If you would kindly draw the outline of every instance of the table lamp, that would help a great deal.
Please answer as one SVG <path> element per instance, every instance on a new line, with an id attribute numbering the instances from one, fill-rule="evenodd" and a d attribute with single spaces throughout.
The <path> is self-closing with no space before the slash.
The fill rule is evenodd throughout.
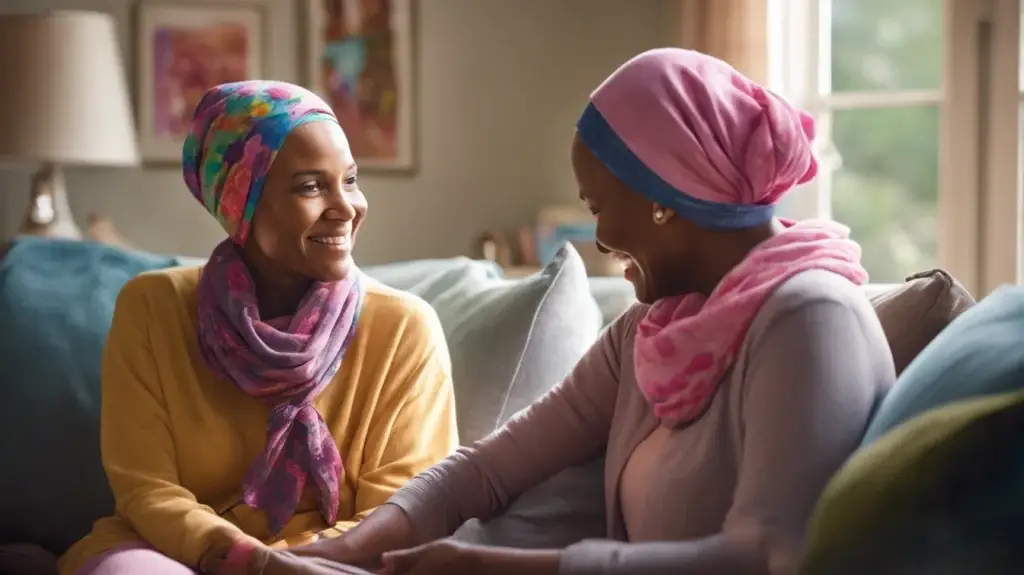
<path id="1" fill-rule="evenodd" d="M 40 14 L 0 14 L 0 132 L 0 161 L 39 166 L 32 178 L 30 201 L 18 233 L 78 239 L 82 233 L 73 219 L 66 195 L 62 166 L 130 166 L 139 164 L 136 134 L 114 19 L 109 14 L 80 11 L 54 11 Z"/>

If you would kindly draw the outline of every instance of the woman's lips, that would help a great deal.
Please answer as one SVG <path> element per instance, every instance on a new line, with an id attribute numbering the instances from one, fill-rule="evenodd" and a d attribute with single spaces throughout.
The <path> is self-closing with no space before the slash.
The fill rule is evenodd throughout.
<path id="1" fill-rule="evenodd" d="M 351 241 L 351 237 L 348 233 L 343 235 L 323 235 L 309 236 L 309 240 L 312 242 L 333 250 L 340 251 L 345 251 L 350 249 Z"/>

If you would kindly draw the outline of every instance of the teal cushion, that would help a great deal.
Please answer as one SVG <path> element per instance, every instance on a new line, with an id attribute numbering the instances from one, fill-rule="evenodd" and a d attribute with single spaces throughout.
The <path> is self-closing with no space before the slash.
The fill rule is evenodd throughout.
<path id="1" fill-rule="evenodd" d="M 94 520 L 113 511 L 113 501 L 101 463 L 99 451 L 100 360 L 117 293 L 126 281 L 140 272 L 177 265 L 177 259 L 127 251 L 95 243 L 25 237 L 16 239 L 0 263 L 0 469 L 0 542 L 35 542 L 58 554 L 87 532 Z"/>
<path id="2" fill-rule="evenodd" d="M 911 362 L 877 410 L 862 442 L 869 444 L 897 426 L 924 412 L 959 400 L 1013 391 L 1024 387 L 1024 353 L 1020 350 L 1024 337 L 1024 287 L 1008 286 L 997 290 L 954 320 Z"/>

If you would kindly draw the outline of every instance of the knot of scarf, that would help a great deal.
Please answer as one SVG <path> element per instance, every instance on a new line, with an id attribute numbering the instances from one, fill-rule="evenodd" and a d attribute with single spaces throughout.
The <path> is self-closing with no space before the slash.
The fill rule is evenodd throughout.
<path id="1" fill-rule="evenodd" d="M 329 526 L 337 522 L 342 464 L 339 450 L 321 415 L 310 404 L 335 375 L 355 331 L 362 295 L 358 269 L 352 271 L 344 281 L 317 283 L 307 292 L 294 315 L 269 322 L 260 319 L 253 282 L 236 246 L 226 239 L 215 249 L 203 271 L 198 291 L 199 347 L 205 362 L 215 374 L 233 383 L 246 394 L 272 405 L 267 423 L 267 444 L 243 479 L 243 497 L 246 504 L 266 512 L 271 533 L 278 533 L 293 515 L 310 479 L 319 492 L 319 510 Z"/>
<path id="2" fill-rule="evenodd" d="M 189 133 L 183 145 L 183 175 L 189 190 L 226 229 L 230 237 L 216 247 L 203 270 L 198 291 L 198 343 L 203 359 L 213 372 L 234 384 L 246 394 L 270 405 L 266 446 L 243 478 L 244 503 L 266 512 L 270 532 L 277 533 L 290 521 L 309 482 L 318 490 L 320 512 L 329 526 L 337 521 L 342 460 L 331 433 L 312 402 L 336 374 L 356 327 L 363 294 L 358 270 L 353 269 L 343 282 L 314 282 L 291 317 L 261 320 L 253 280 L 238 251 L 248 237 L 250 224 L 268 171 L 289 133 L 302 124 L 315 121 L 337 121 L 327 104 L 306 89 L 281 82 L 247 81 L 216 86 L 207 92 L 198 104 Z"/>

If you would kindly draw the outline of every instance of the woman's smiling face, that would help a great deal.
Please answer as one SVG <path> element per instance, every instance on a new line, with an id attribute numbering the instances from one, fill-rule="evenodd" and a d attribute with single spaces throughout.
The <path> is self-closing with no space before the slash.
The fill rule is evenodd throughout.
<path id="1" fill-rule="evenodd" d="M 650 303 L 662 298 L 680 293 L 680 277 L 685 278 L 690 256 L 685 239 L 687 224 L 625 185 L 597 158 L 577 135 L 572 144 L 571 159 L 581 198 L 597 219 L 597 242 L 599 250 L 612 255 L 623 265 L 626 279 L 631 282 L 640 301 Z M 655 215 L 659 210 L 665 216 L 656 221 Z"/>
<path id="2" fill-rule="evenodd" d="M 264 187 L 254 214 L 247 249 L 256 249 L 276 264 L 300 276 L 319 281 L 337 281 L 345 278 L 352 267 L 352 252 L 357 234 L 367 212 L 367 201 L 358 184 L 356 166 L 345 134 L 335 121 L 319 121 L 303 124 L 293 130 L 276 156 L 266 178 Z"/>

